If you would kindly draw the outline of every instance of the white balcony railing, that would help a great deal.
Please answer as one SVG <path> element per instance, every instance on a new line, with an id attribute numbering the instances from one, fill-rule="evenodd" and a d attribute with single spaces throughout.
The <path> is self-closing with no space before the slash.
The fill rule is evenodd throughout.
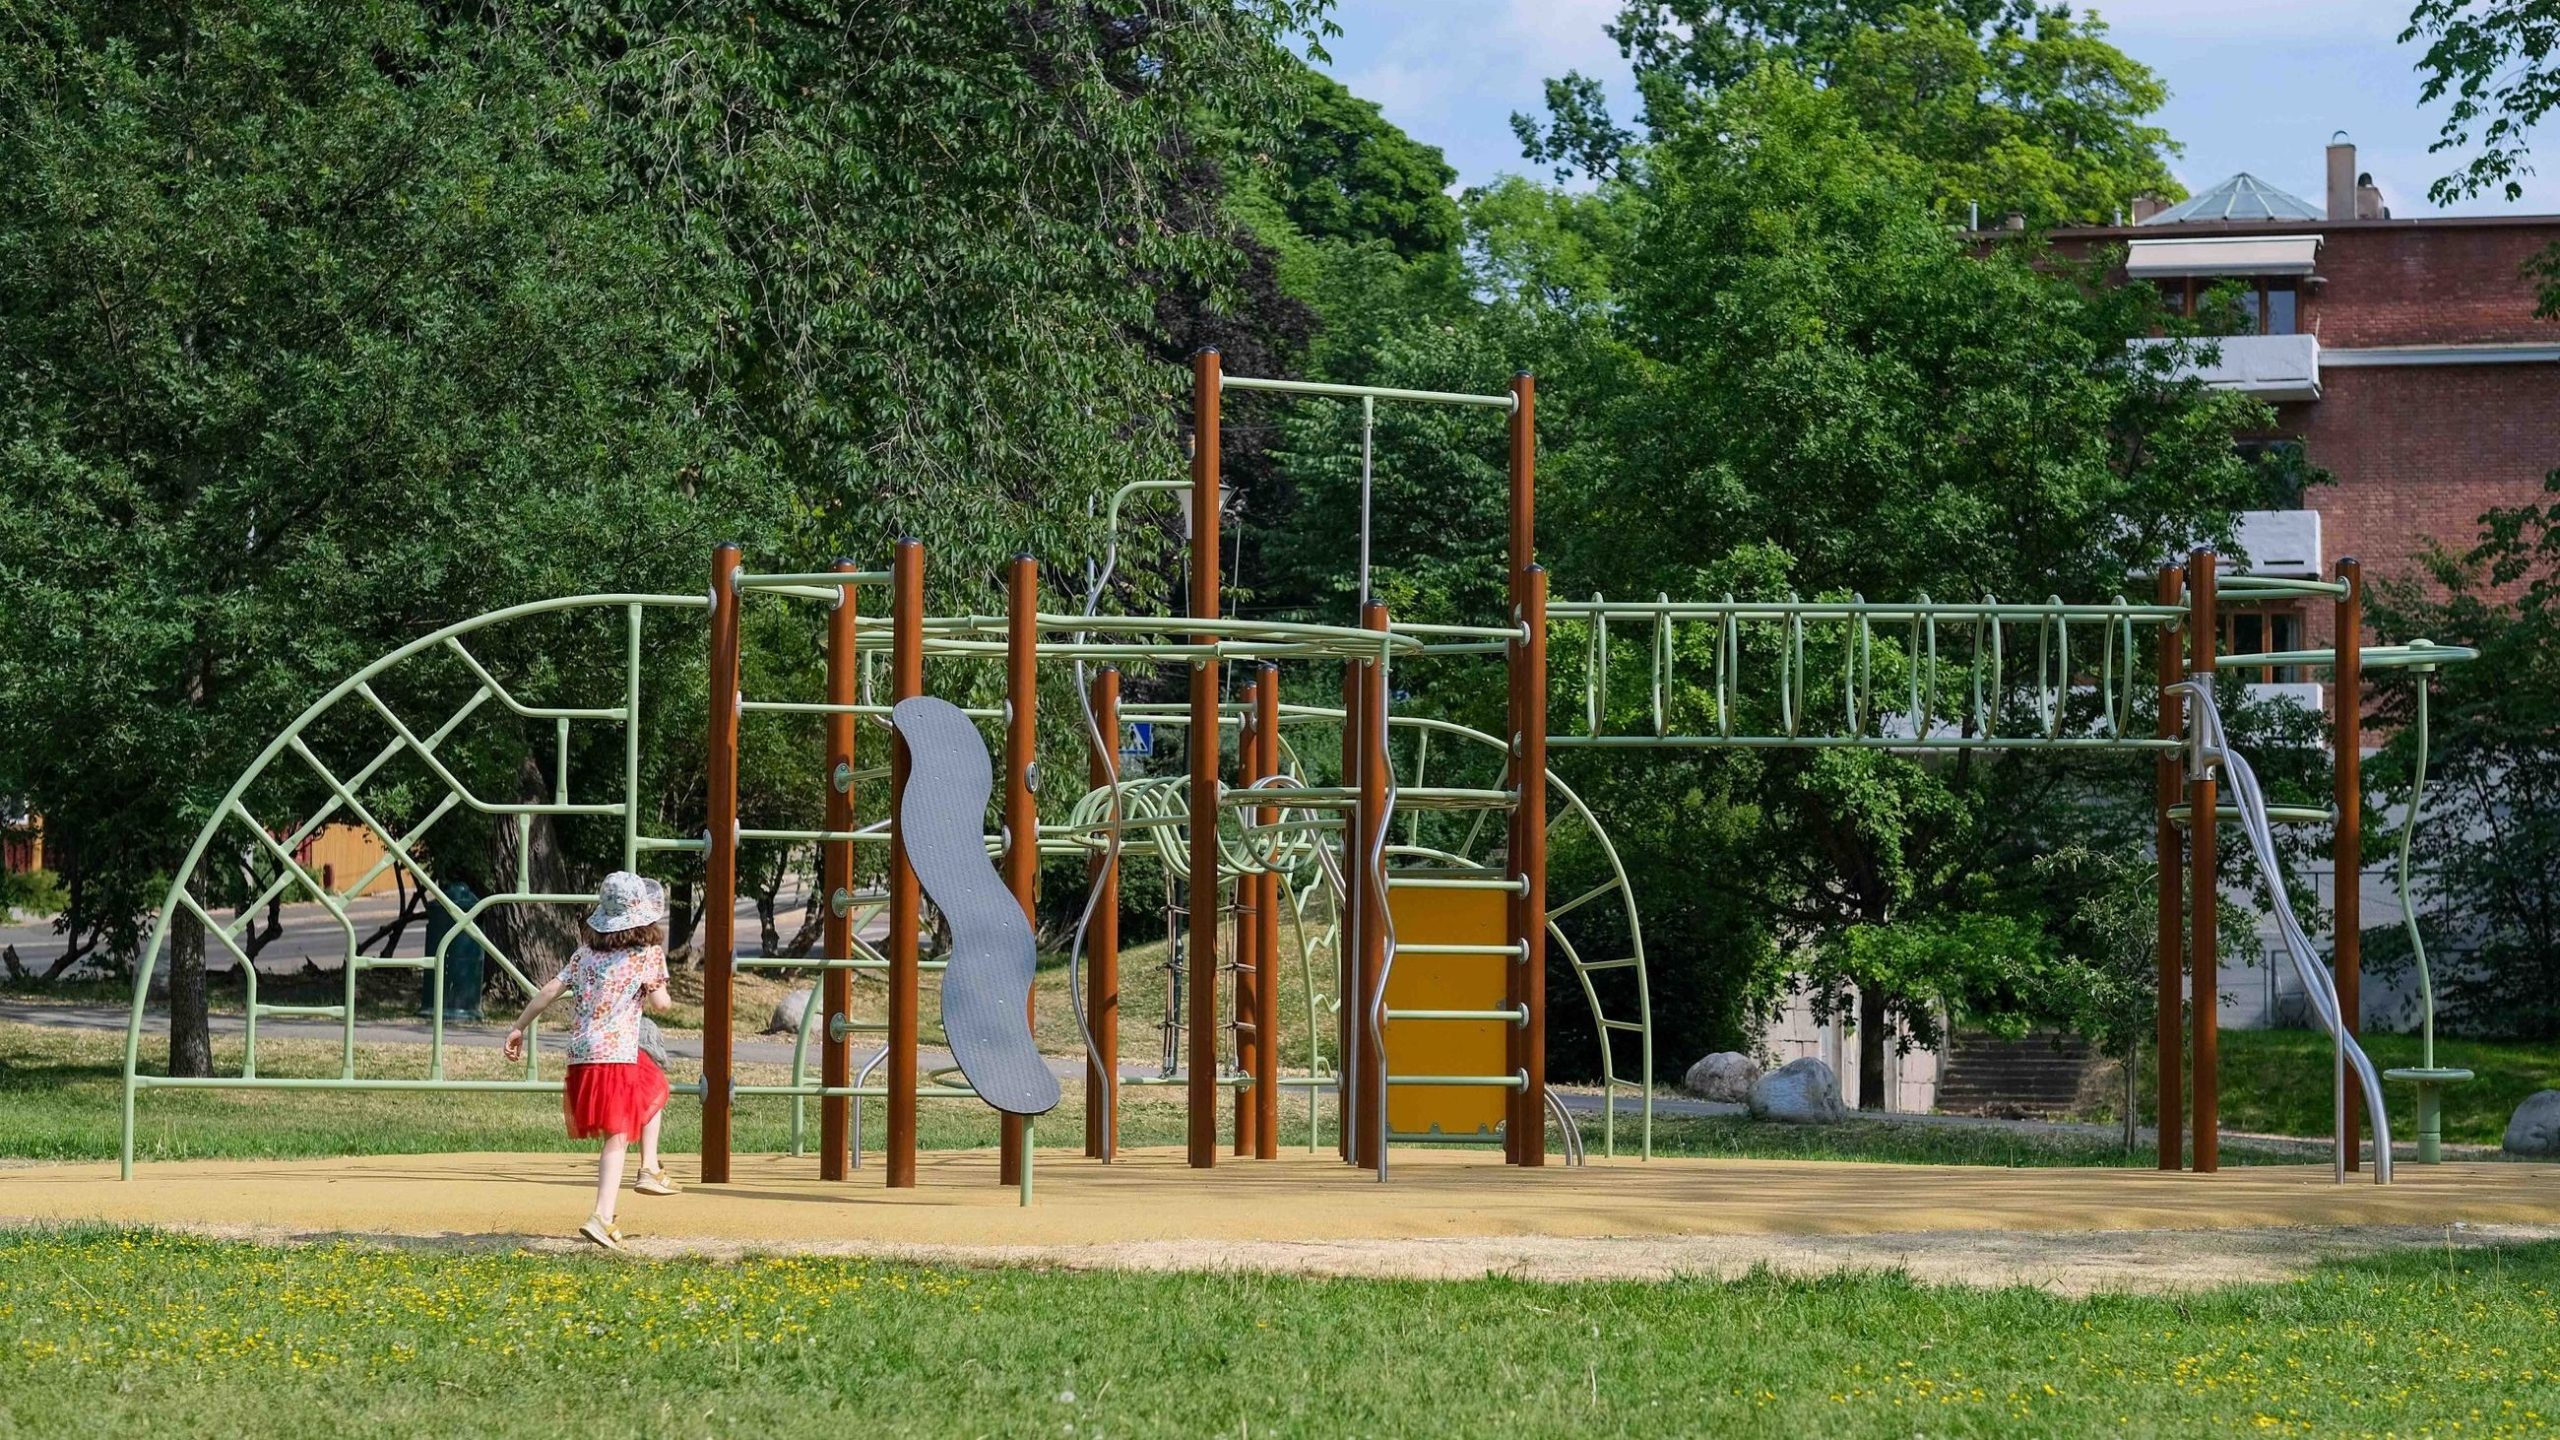
<path id="1" fill-rule="evenodd" d="M 2236 538 L 2239 547 L 2248 557 L 2247 573 L 2260 575 L 2321 578 L 2324 561 L 2321 514 L 2313 509 L 2245 511 L 2239 515 Z"/>
<path id="2" fill-rule="evenodd" d="M 2226 336 L 2210 342 L 2219 351 L 2214 361 L 2188 367 L 2210 386 L 2235 390 L 2275 403 L 2315 401 L 2320 398 L 2320 352 L 2317 337 L 2311 334 Z M 2140 338 L 2132 343 L 2139 346 L 2204 343 Z"/>

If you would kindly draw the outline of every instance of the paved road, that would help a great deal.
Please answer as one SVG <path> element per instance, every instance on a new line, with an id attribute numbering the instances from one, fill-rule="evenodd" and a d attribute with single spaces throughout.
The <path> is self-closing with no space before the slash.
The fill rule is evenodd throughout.
<path id="1" fill-rule="evenodd" d="M 282 932 L 258 954 L 256 963 L 261 975 L 295 974 L 312 965 L 327 972 L 339 969 L 345 950 L 345 932 L 320 904 L 304 903 L 281 906 Z M 14 946 L 24 967 L 41 976 L 64 951 L 64 939 L 53 931 L 50 919 L 0 927 L 0 946 Z M 397 908 L 397 898 L 383 894 L 349 901 L 345 908 L 360 940 L 391 919 Z M 740 956 L 761 956 L 761 923 L 751 897 L 737 905 L 736 929 Z M 786 937 L 797 930 L 805 894 L 787 891 L 780 898 L 778 925 Z M 423 921 L 413 921 L 404 934 L 396 954 L 413 958 L 425 955 Z M 236 963 L 218 943 L 207 942 L 208 972 L 228 973 Z M 886 934 L 884 921 L 874 919 L 872 939 Z"/>

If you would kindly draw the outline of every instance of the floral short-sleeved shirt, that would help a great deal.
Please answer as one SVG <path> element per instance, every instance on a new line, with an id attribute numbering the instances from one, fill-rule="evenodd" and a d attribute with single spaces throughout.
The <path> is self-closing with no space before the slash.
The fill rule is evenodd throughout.
<path id="1" fill-rule="evenodd" d="M 599 951 L 582 946 L 574 952 L 563 972 L 574 1015 L 567 1056 L 571 1064 L 634 1063 L 638 1058 L 642 993 L 667 982 L 668 974 L 663 947 Z"/>

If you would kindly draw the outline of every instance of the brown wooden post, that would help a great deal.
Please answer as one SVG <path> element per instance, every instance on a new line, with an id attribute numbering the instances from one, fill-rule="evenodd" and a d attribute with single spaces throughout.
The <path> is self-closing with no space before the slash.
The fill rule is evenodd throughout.
<path id="1" fill-rule="evenodd" d="M 1256 951 L 1263 968 L 1256 994 L 1255 1029 L 1257 1125 L 1257 1158 L 1278 1159 L 1281 1087 L 1279 997 L 1280 986 L 1279 937 L 1280 880 L 1277 873 L 1267 871 L 1254 878 Z M 1280 774 L 1279 727 L 1280 674 L 1276 663 L 1262 662 L 1256 686 L 1256 776 L 1266 779 Z M 1276 807 L 1259 807 L 1253 812 L 1261 825 L 1277 824 L 1282 813 Z"/>
<path id="2" fill-rule="evenodd" d="M 702 1182 L 716 1184 L 730 1179 L 732 1114 L 734 965 L 738 812 L 738 737 L 740 718 L 740 548 L 732 542 L 716 548 L 711 577 L 712 604 L 708 653 L 707 816 L 708 846 L 705 877 L 704 1010 L 704 1103 L 700 1142 Z"/>
<path id="3" fill-rule="evenodd" d="M 1359 1060 L 1354 1091 L 1357 1124 L 1354 1133 L 1354 1162 L 1364 1168 L 1376 1169 L 1384 1150 L 1385 1067 L 1378 1056 L 1383 1033 L 1373 1022 L 1386 964 L 1386 891 L 1374 860 L 1388 824 L 1386 790 L 1390 760 L 1387 745 L 1387 687 L 1376 660 L 1361 661 L 1363 673 L 1359 722 L 1361 748 L 1356 832 L 1358 840 L 1347 877 L 1360 894 L 1362 919 L 1353 994 L 1355 1047 Z M 1383 634 L 1389 626 L 1386 606 L 1373 601 L 1363 607 L 1362 627 Z"/>
<path id="4" fill-rule="evenodd" d="M 1341 830 L 1342 917 L 1338 926 L 1336 991 L 1337 1001 L 1337 1151 L 1346 1163 L 1354 1158 L 1355 1078 L 1361 1066 L 1356 996 L 1364 890 L 1356 882 L 1355 860 L 1363 821 L 1356 801 Z M 1365 666 L 1355 660 L 1344 665 L 1341 785 L 1357 794 L 1365 756 Z"/>
<path id="5" fill-rule="evenodd" d="M 1100 886 L 1086 940 L 1089 967 L 1087 1013 L 1094 1053 L 1089 1057 L 1086 1096 L 1086 1155 L 1108 1161 L 1114 1155 L 1117 1133 L 1117 1084 L 1118 1029 L 1119 987 L 1119 875 L 1117 865 L 1099 856 L 1091 864 Z M 1089 756 L 1088 785 L 1097 789 L 1112 784 L 1119 768 L 1119 671 L 1107 665 L 1096 674 L 1091 685 L 1095 727 L 1102 738 L 1102 749 Z"/>
<path id="6" fill-rule="evenodd" d="M 1218 955 L 1220 730 L 1219 665 L 1210 659 L 1196 658 L 1190 678 L 1189 771 L 1190 827 L 1188 905 L 1187 1087 L 1187 1159 L 1194 1168 L 1213 1168 L 1217 1161 L 1219 966 Z M 1205 348 L 1194 355 L 1194 427 L 1191 500 L 1190 613 L 1193 619 L 1214 620 L 1220 614 L 1220 364 L 1217 350 Z M 1213 644 L 1215 635 L 1194 635 L 1195 643 Z"/>
<path id="7" fill-rule="evenodd" d="M 2360 1034 L 2362 816 L 2361 760 L 2363 697 L 2361 646 L 2363 588 L 2359 560 L 2349 556 L 2338 561 L 2335 574 L 2345 588 L 2336 600 L 2332 697 L 2335 827 L 2333 849 L 2333 979 L 2343 1024 L 2349 1034 Z M 2362 1094 L 2352 1084 L 2346 1088 L 2345 1134 L 2339 1138 L 2349 1171 L 2361 1168 Z"/>
<path id="8" fill-rule="evenodd" d="M 2200 1174 L 2218 1171 L 2218 997 L 2217 784 L 2210 772 L 2193 776 L 2188 781 L 2190 873 L 2189 932 L 2193 1077 L 2191 1125 L 2194 1169 Z M 2209 550 L 2197 549 L 2187 566 L 2190 598 L 2188 676 L 2212 684 L 2217 666 L 2216 556 Z"/>
<path id="9" fill-rule="evenodd" d="M 2158 906 L 2155 1059 L 2158 1169 L 2173 1171 L 2183 1168 L 2185 1039 L 2183 978 L 2185 942 L 2183 895 L 2184 836 L 2170 814 L 2185 790 L 2184 763 L 2178 752 L 2162 752 L 2155 764 L 2155 843 L 2158 867 Z M 2183 676 L 2182 631 L 2178 624 L 2163 623 L 2158 636 L 2157 677 L 2162 689 L 2156 734 L 2166 740 L 2183 735 L 2184 698 L 2165 689 Z M 2155 598 L 2165 606 L 2183 601 L 2182 571 L 2176 566 L 2162 566 L 2158 576 Z"/>
<path id="10" fill-rule="evenodd" d="M 1232 1092 L 1232 1148 L 1237 1158 L 1250 1158 L 1256 1153 L 1259 1115 L 1258 1093 L 1270 1080 L 1260 1066 L 1258 1023 L 1263 969 L 1258 949 L 1261 932 L 1257 913 L 1258 887 L 1253 877 L 1240 875 L 1235 882 L 1235 965 L 1234 1014 L 1239 1068 L 1253 1077 L 1253 1087 Z M 1240 713 L 1236 762 L 1238 787 L 1250 787 L 1257 779 L 1259 754 L 1257 680 L 1248 680 L 1237 689 Z"/>
<path id="11" fill-rule="evenodd" d="M 1037 759 L 1037 649 L 1038 567 L 1032 556 L 1018 555 L 1013 562 L 1008 581 L 1006 765 L 1002 793 L 1002 813 L 1006 836 L 1005 880 L 1037 933 L 1038 818 L 1032 771 Z M 1000 1121 L 1000 1184 L 1019 1186 L 1026 1139 L 1025 1117 L 1006 1113 Z M 1034 1006 L 1034 996 L 1026 998 L 1027 1019 Z"/>
<path id="12" fill-rule="evenodd" d="M 837 1032 L 838 1018 L 850 1021 L 852 972 L 842 966 L 853 957 L 850 900 L 855 881 L 855 850 L 851 840 L 831 840 L 821 843 L 822 955 L 829 965 L 822 978 L 821 1080 L 823 1088 L 834 1093 L 852 1084 L 851 1035 Z M 828 788 L 823 829 L 844 836 L 856 828 L 856 806 L 853 788 L 858 728 L 851 707 L 858 702 L 858 588 L 849 579 L 839 586 L 839 602 L 829 618 L 825 700 L 835 708 L 825 716 L 823 749 Z M 857 1139 L 849 1130 L 849 1097 L 828 1092 L 821 1100 L 820 1176 L 833 1182 L 847 1178 L 850 1147 Z M 839 559 L 833 569 L 847 575 L 858 567 L 851 560 Z"/>
<path id="13" fill-rule="evenodd" d="M 1546 732 L 1543 700 L 1546 690 L 1547 628 L 1546 618 L 1547 576 L 1542 568 L 1532 565 L 1527 572 L 1525 619 L 1528 641 L 1522 667 L 1522 686 L 1527 702 L 1522 709 L 1521 791 L 1515 809 L 1520 818 L 1521 853 L 1516 867 L 1526 890 L 1517 897 L 1518 939 L 1524 954 L 1515 964 L 1528 1019 L 1520 1029 L 1526 1086 L 1517 1092 L 1519 1135 L 1517 1164 L 1534 1168 L 1546 1162 L 1546 974 Z"/>
<path id="14" fill-rule="evenodd" d="M 903 794 L 911 762 L 903 737 L 893 739 L 891 762 L 889 897 L 888 1096 L 887 1183 L 890 1188 L 911 1188 L 916 1184 L 920 897 L 919 882 L 905 851 L 902 824 Z M 918 541 L 903 538 L 897 545 L 893 584 L 891 687 L 893 702 L 923 694 L 924 551 Z"/>

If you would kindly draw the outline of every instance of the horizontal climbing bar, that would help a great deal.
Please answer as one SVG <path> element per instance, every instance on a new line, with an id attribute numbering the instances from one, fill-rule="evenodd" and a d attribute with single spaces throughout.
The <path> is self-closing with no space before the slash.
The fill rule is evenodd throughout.
<path id="1" fill-rule="evenodd" d="M 733 1084 L 730 1093 L 737 1096 L 777 1096 L 829 1098 L 835 1097 L 881 1099 L 888 1098 L 889 1090 L 887 1086 L 853 1086 Z M 914 1092 L 919 1099 L 980 1099 L 975 1090 L 968 1087 L 920 1086 Z"/>
<path id="2" fill-rule="evenodd" d="M 1396 953 L 1403 955 L 1492 956 L 1522 958 L 1525 952 L 1523 946 L 1515 944 L 1409 943 L 1400 943 L 1394 946 Z"/>
<path id="3" fill-rule="evenodd" d="M 1495 1146 L 1505 1143 L 1505 1138 L 1498 1130 L 1490 1133 L 1447 1133 L 1436 1131 L 1391 1131 L 1386 1133 L 1390 1143 Z"/>
<path id="4" fill-rule="evenodd" d="M 1528 1011 L 1524 1006 L 1492 1009 L 1388 1009 L 1386 1013 L 1388 1020 L 1443 1021 L 1499 1021 L 1525 1027 L 1528 1020 Z"/>
<path id="5" fill-rule="evenodd" d="M 2363 647 L 2358 654 L 2361 667 L 2370 670 L 2462 663 L 2478 658 L 2478 651 L 2470 647 L 2436 644 L 2422 640 L 2399 645 Z M 2218 667 L 2225 670 L 2287 666 L 2335 666 L 2337 653 L 2331 648 L 2221 655 L 2216 657 Z"/>
<path id="6" fill-rule="evenodd" d="M 844 703 L 755 700 L 743 699 L 738 703 L 742 713 L 825 714 L 847 714 L 859 716 L 889 716 L 894 709 L 893 705 L 881 703 Z M 1001 720 L 1005 714 L 999 707 L 963 708 L 963 713 L 973 719 Z"/>
<path id="7" fill-rule="evenodd" d="M 1550 619 L 1584 620 L 1598 615 L 1612 620 L 1666 617 L 1676 620 L 1732 619 L 1743 622 L 1817 621 L 1857 619 L 1898 621 L 1941 620 L 2094 620 L 2105 619 L 2171 623 L 2185 619 L 2184 606 L 2124 603 L 1935 602 L 1808 601 L 1800 602 L 1740 601 L 1577 601 L 1552 599 L 1546 608 Z"/>
<path id="8" fill-rule="evenodd" d="M 2266 806 L 2267 819 L 2275 823 L 2329 824 L 2335 819 L 2335 812 L 2327 806 L 2271 805 Z M 2178 804 L 2167 809 L 2166 816 L 2174 824 L 2186 824 L 2191 820 L 2192 808 L 2185 804 Z M 2215 813 L 2218 821 L 2239 821 L 2244 813 L 2238 805 L 2217 805 Z"/>
<path id="9" fill-rule="evenodd" d="M 1517 894 L 1526 892 L 1526 879 L 1390 875 L 1388 883 L 1390 889 L 1491 890 Z"/>
<path id="10" fill-rule="evenodd" d="M 635 839 L 635 848 L 642 851 L 687 851 L 702 852 L 709 850 L 709 840 L 705 837 L 664 837 L 642 836 Z"/>
<path id="11" fill-rule="evenodd" d="M 2234 574 L 2218 576 L 2215 583 L 2218 594 L 2227 595 L 2247 595 L 2253 598 L 2315 597 L 2343 597 L 2349 589 L 2345 582 L 2257 575 Z"/>
<path id="12" fill-rule="evenodd" d="M 300 1090 L 556 1092 L 562 1087 L 560 1081 L 269 1077 L 176 1077 L 135 1074 L 131 1079 L 136 1088 L 167 1089 L 267 1089 Z"/>
<path id="13" fill-rule="evenodd" d="M 1264 391 L 1352 399 L 1364 398 L 1504 409 L 1514 409 L 1517 401 L 1510 395 L 1482 395 L 1459 392 L 1444 392 L 1241 376 L 1220 375 L 1220 390 Z"/>
<path id="14" fill-rule="evenodd" d="M 1745 735 L 1555 735 L 1548 736 L 1548 748 L 1699 749 L 1726 748 L 1765 749 L 1873 749 L 1893 751 L 1954 751 L 1970 749 L 2177 751 L 2185 749 L 2185 741 L 2173 738 L 2081 736 L 2054 737 L 2027 735 L 2016 736 L 1900 738 L 1873 735 L 1791 736 Z"/>
<path id="15" fill-rule="evenodd" d="M 789 587 L 838 587 L 856 585 L 885 585 L 892 580 L 892 571 L 877 571 L 825 572 L 790 572 L 766 574 L 735 573 L 734 583 L 740 590 L 779 589 Z"/>
<path id="16" fill-rule="evenodd" d="M 1428 1075 L 1388 1075 L 1384 1079 L 1389 1086 L 1417 1086 L 1525 1089 L 1527 1082 L 1524 1073 L 1507 1076 Z"/>

